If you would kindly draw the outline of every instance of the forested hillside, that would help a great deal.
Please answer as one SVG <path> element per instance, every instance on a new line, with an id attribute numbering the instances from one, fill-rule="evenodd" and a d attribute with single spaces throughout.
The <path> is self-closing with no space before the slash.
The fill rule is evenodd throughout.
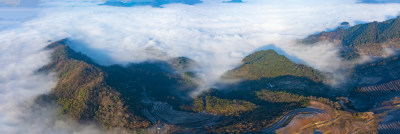
<path id="1" fill-rule="evenodd" d="M 48 96 L 61 107 L 60 114 L 65 114 L 78 121 L 82 122 L 93 121 L 107 129 L 123 128 L 131 132 L 146 132 L 149 127 L 162 124 L 169 124 L 168 132 L 213 132 L 217 133 L 234 132 L 265 132 L 274 131 L 288 124 L 296 115 L 305 111 L 318 114 L 324 113 L 324 109 L 313 108 L 315 102 L 341 114 L 344 108 L 330 91 L 330 87 L 323 83 L 324 77 L 319 71 L 305 65 L 294 63 L 284 56 L 277 54 L 274 50 L 269 50 L 256 52 L 244 58 L 241 66 L 226 73 L 221 79 L 243 79 L 237 83 L 227 84 L 210 89 L 193 98 L 189 97 L 191 93 L 197 89 L 195 68 L 196 62 L 188 58 L 183 57 L 173 58 L 167 62 L 155 61 L 131 64 L 124 66 L 118 65 L 104 66 L 97 64 L 86 56 L 71 49 L 65 43 L 65 39 L 49 45 L 46 49 L 52 51 L 51 62 L 38 71 L 43 72 L 56 72 L 58 77 L 57 84 Z M 360 122 L 362 127 L 364 119 L 359 121 L 356 115 L 346 114 L 346 118 Z M 330 118 L 321 118 L 322 121 L 331 120 L 335 114 L 328 114 Z M 364 69 L 369 69 L 373 64 L 358 67 Z M 391 65 L 398 59 L 394 58 L 386 63 Z M 335 122 L 334 128 L 347 122 Z M 372 120 L 369 115 L 367 120 Z"/>
<path id="2" fill-rule="evenodd" d="M 188 96 L 189 91 L 195 89 L 196 85 L 187 78 L 185 80 L 181 75 L 174 73 L 173 68 L 168 63 L 156 62 L 151 63 L 129 64 L 126 68 L 119 65 L 106 66 L 102 66 L 95 63 L 88 57 L 71 49 L 65 44 L 65 39 L 57 42 L 50 44 L 46 49 L 53 51 L 50 63 L 42 68 L 39 72 L 56 72 L 58 77 L 58 82 L 51 92 L 50 97 L 54 99 L 61 108 L 61 114 L 66 114 L 70 116 L 75 120 L 86 122 L 89 121 L 95 121 L 105 127 L 110 129 L 117 128 L 124 128 L 130 130 L 135 130 L 150 127 L 152 123 L 141 113 L 145 106 L 142 102 L 142 93 L 146 87 L 148 95 L 163 101 L 170 102 L 178 106 L 184 102 L 182 97 Z M 176 66 L 184 66 L 177 63 Z"/>
<path id="3" fill-rule="evenodd" d="M 242 65 L 239 67 L 229 71 L 226 76 L 229 77 L 233 77 L 242 78 L 250 80 L 259 80 L 263 78 L 275 78 L 281 76 L 285 76 L 290 75 L 288 76 L 304 77 L 308 78 L 316 82 L 319 82 L 323 80 L 323 76 L 316 70 L 312 68 L 302 64 L 297 64 L 291 61 L 283 55 L 280 55 L 273 50 L 265 50 L 263 51 L 259 51 L 245 57 L 242 61 Z"/>
<path id="4" fill-rule="evenodd" d="M 357 58 L 361 55 L 365 55 L 380 56 L 384 55 L 384 48 L 393 48 L 397 49 L 400 48 L 400 17 L 396 17 L 398 18 L 388 20 L 383 22 L 374 22 L 363 24 L 356 25 L 351 27 L 347 29 L 341 28 L 331 32 L 323 32 L 318 34 L 312 35 L 302 40 L 302 42 L 308 44 L 312 44 L 321 41 L 327 41 L 334 42 L 342 46 L 342 56 L 346 59 L 353 59 Z"/>

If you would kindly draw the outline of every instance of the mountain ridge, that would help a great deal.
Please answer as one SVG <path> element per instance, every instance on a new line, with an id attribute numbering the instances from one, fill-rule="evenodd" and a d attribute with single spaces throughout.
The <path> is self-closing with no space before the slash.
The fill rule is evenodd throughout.
<path id="1" fill-rule="evenodd" d="M 95 63 L 83 54 L 77 53 L 64 44 L 64 40 L 62 40 L 51 44 L 45 49 L 53 49 L 53 53 L 51 57 L 52 62 L 41 69 L 41 71 L 56 71 L 59 79 L 56 85 L 52 90 L 50 94 L 61 108 L 61 113 L 69 115 L 73 120 L 84 121 L 94 120 L 106 128 L 126 128 L 130 129 L 143 128 L 151 124 L 141 115 L 137 115 L 131 110 L 129 110 L 127 105 L 121 99 L 121 94 L 111 87 L 107 85 L 106 78 L 108 74 L 101 68 L 97 67 Z M 139 103 L 135 107 L 142 107 Z"/>
<path id="2" fill-rule="evenodd" d="M 396 17 L 398 18 L 391 19 L 381 22 L 374 22 L 363 24 L 359 24 L 351 27 L 347 29 L 343 28 L 339 28 L 331 32 L 322 32 L 318 34 L 311 35 L 300 41 L 301 42 L 307 44 L 313 44 L 317 42 L 324 41 L 328 41 L 337 44 L 342 47 L 341 56 L 345 59 L 351 60 L 352 59 L 356 59 L 363 55 L 376 56 L 385 56 L 384 48 L 399 49 L 400 47 L 400 17 Z"/>
<path id="3" fill-rule="evenodd" d="M 343 111 L 343 107 L 335 97 L 339 97 L 330 93 L 331 88 L 323 83 L 323 74 L 319 71 L 305 65 L 295 63 L 271 50 L 256 52 L 244 58 L 242 66 L 238 67 L 239 71 L 227 71 L 230 76 L 242 78 L 246 80 L 234 84 L 210 89 L 194 98 L 186 98 L 190 92 L 196 89 L 195 78 L 195 72 L 190 72 L 197 63 L 191 59 L 180 57 L 163 62 L 148 62 L 129 64 L 125 66 L 118 65 L 104 66 L 96 64 L 89 58 L 81 53 L 77 53 L 66 45 L 63 40 L 51 44 L 44 49 L 52 50 L 51 62 L 39 70 L 43 72 L 57 72 L 58 82 L 49 95 L 61 108 L 60 113 L 70 116 L 72 119 L 83 122 L 91 120 L 108 129 L 126 129 L 130 132 L 146 132 L 149 127 L 166 123 L 170 128 L 168 132 L 176 133 L 183 132 L 212 132 L 216 133 L 233 132 L 259 132 L 276 123 L 282 123 L 279 118 L 288 118 L 290 113 L 303 108 L 308 109 L 316 103 L 325 107 L 330 107 L 331 111 L 343 113 L 349 121 L 372 127 L 370 131 L 374 131 L 374 125 L 363 124 L 366 119 L 371 119 L 372 115 L 360 120 L 356 116 Z M 244 73 L 240 75 L 231 74 L 243 71 L 252 71 L 264 72 L 252 77 L 254 73 Z M 339 124 L 346 124 L 340 120 Z M 333 117 L 333 113 L 328 114 Z"/>
<path id="4" fill-rule="evenodd" d="M 270 50 L 264 50 L 255 52 L 245 57 L 242 61 L 242 65 L 234 69 L 228 71 L 225 77 L 234 77 L 243 78 L 251 80 L 258 80 L 262 78 L 273 78 L 281 76 L 288 75 L 302 77 L 306 77 L 316 82 L 320 82 L 324 79 L 322 75 L 319 71 L 307 66 L 303 64 L 297 64 L 293 62 L 284 56 L 279 54 L 273 50 L 269 49 Z"/>

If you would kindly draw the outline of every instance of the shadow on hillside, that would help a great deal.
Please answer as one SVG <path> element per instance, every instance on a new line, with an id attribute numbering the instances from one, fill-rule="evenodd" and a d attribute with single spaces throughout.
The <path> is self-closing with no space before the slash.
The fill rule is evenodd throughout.
<path id="1" fill-rule="evenodd" d="M 226 93 L 232 92 L 236 92 L 240 91 L 245 92 L 262 90 L 262 89 L 274 91 L 282 91 L 296 94 L 306 96 L 314 96 L 321 97 L 332 98 L 332 94 L 330 92 L 330 87 L 320 82 L 317 83 L 310 79 L 306 77 L 302 77 L 287 75 L 283 76 L 281 76 L 273 78 L 264 78 L 257 80 L 243 80 L 239 82 L 231 84 L 217 84 L 217 88 Z"/>
<path id="2" fill-rule="evenodd" d="M 79 40 L 65 39 L 64 39 L 63 43 L 68 46 L 73 50 L 78 53 L 81 53 L 88 57 L 97 63 L 103 65 L 111 65 L 111 64 L 113 60 L 109 55 L 109 53 L 108 51 L 103 49 L 91 48 L 90 45 L 89 45 L 84 42 Z"/>
<path id="3" fill-rule="evenodd" d="M 121 93 L 121 97 L 126 101 L 128 101 L 128 105 L 133 104 L 129 107 L 133 107 L 141 101 L 141 93 L 146 91 L 150 98 L 160 101 L 167 102 L 176 108 L 183 103 L 191 102 L 190 93 L 197 89 L 197 85 L 188 78 L 189 76 L 184 77 L 182 73 L 175 69 L 171 64 L 166 61 L 150 61 L 139 63 L 131 63 L 124 66 L 116 64 L 107 66 L 108 65 L 100 65 L 89 57 L 85 53 L 97 58 L 112 59 L 106 55 L 106 51 L 99 50 L 87 47 L 87 45 L 79 41 L 66 39 L 64 39 L 50 44 L 44 49 L 51 50 L 57 48 L 62 48 L 63 52 L 58 49 L 53 52 L 52 61 L 47 65 L 38 70 L 37 73 L 46 73 L 56 70 L 51 70 L 58 64 L 63 64 L 68 62 L 64 59 L 80 61 L 75 63 L 80 64 L 84 64 L 86 63 L 100 69 L 101 73 L 104 74 L 104 84 L 109 86 L 117 91 Z M 83 50 L 85 54 L 82 54 Z"/>

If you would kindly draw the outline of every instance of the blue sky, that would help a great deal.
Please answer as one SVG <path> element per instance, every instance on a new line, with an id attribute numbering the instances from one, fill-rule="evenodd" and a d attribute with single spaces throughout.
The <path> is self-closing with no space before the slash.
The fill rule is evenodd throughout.
<path id="1" fill-rule="evenodd" d="M 5 29 L 7 29 L 15 27 L 23 22 L 27 21 L 34 18 L 37 13 L 38 0 L 0 0 L 0 30 Z"/>

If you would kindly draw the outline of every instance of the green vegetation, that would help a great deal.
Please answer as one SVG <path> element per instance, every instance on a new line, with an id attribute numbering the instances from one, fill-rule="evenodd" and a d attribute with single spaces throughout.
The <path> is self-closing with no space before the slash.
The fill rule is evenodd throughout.
<path id="1" fill-rule="evenodd" d="M 288 93 L 289 92 L 275 92 L 266 90 L 262 90 L 256 93 L 258 98 L 262 100 L 263 100 L 274 103 L 278 102 L 281 103 L 300 103 L 298 104 L 302 107 L 306 107 L 308 106 L 311 99 L 300 95 Z"/>
<path id="2" fill-rule="evenodd" d="M 191 89 L 195 89 L 196 84 L 188 83 L 188 78 L 184 78 L 180 75 L 174 74 L 171 67 L 167 63 L 157 62 L 136 64 L 132 64 L 125 67 L 115 65 L 107 67 L 98 65 L 86 56 L 80 53 L 77 53 L 64 44 L 64 40 L 50 44 L 46 49 L 54 50 L 53 51 L 50 63 L 39 70 L 46 72 L 52 71 L 58 73 L 58 81 L 55 88 L 51 92 L 50 98 L 53 98 L 61 108 L 61 114 L 68 114 L 72 119 L 80 121 L 95 121 L 106 128 L 112 129 L 115 128 L 125 128 L 129 130 L 135 131 L 140 129 L 149 127 L 150 123 L 142 114 L 142 109 L 146 107 L 141 102 L 142 98 L 141 94 L 145 87 L 149 96 L 172 104 L 178 106 L 185 102 L 180 96 L 187 96 Z M 184 77 L 189 77 L 194 74 L 184 73 Z"/>
<path id="3" fill-rule="evenodd" d="M 243 65 L 239 67 L 228 72 L 226 76 L 230 77 L 234 77 L 243 78 L 251 80 L 259 80 L 262 78 L 275 78 L 275 77 L 288 75 L 308 78 L 316 82 L 322 81 L 320 73 L 312 68 L 302 64 L 298 64 L 294 63 L 284 56 L 278 54 L 273 50 L 267 50 L 263 51 L 259 51 L 245 57 L 242 61 Z"/>
<path id="4" fill-rule="evenodd" d="M 172 67 L 177 70 L 180 71 L 184 72 L 192 70 L 197 64 L 196 62 L 191 59 L 190 59 L 186 57 L 179 57 L 175 58 L 174 58 L 170 60 L 169 61 L 169 65 L 170 63 Z"/>
<path id="5" fill-rule="evenodd" d="M 214 132 L 218 133 L 225 132 L 231 133 L 232 132 L 257 132 L 280 119 L 280 117 L 295 109 L 309 106 L 311 100 L 318 101 L 330 105 L 337 109 L 340 109 L 340 105 L 325 98 L 319 97 L 319 98 L 311 96 L 304 96 L 297 94 L 282 91 L 260 90 L 236 90 L 227 92 L 223 92 L 213 89 L 211 89 L 193 101 L 192 105 L 193 111 L 199 112 L 203 112 L 225 115 L 224 120 L 213 126 L 206 128 L 209 132 Z"/>
<path id="6" fill-rule="evenodd" d="M 395 40 L 399 41 L 400 37 L 400 17 L 396 17 L 398 18 L 388 20 L 383 22 L 376 22 L 361 24 L 351 27 L 348 29 L 340 28 L 334 31 L 330 32 L 323 32 L 319 34 L 312 35 L 301 41 L 304 43 L 312 44 L 323 40 L 334 41 L 339 41 L 342 43 L 344 50 L 343 48 L 342 54 L 345 59 L 354 59 L 360 57 L 358 52 L 362 49 L 367 49 L 370 51 L 377 51 L 375 53 L 381 53 L 383 47 L 378 43 L 383 43 Z"/>
<path id="7" fill-rule="evenodd" d="M 235 101 L 241 100 L 245 105 L 241 107 L 246 106 L 252 108 L 248 110 L 239 112 L 237 114 L 233 114 L 229 115 L 223 120 L 219 123 L 206 129 L 209 131 L 218 133 L 223 132 L 233 133 L 232 132 L 238 133 L 236 132 L 254 132 L 259 131 L 267 126 L 276 122 L 279 118 L 292 110 L 305 106 L 309 106 L 296 102 L 292 102 L 288 103 L 284 102 L 272 102 L 266 101 L 261 99 L 256 96 L 257 92 L 255 91 L 246 91 L 251 93 L 245 94 L 241 94 L 242 96 Z M 230 98 L 229 94 L 223 93 L 218 93 L 218 91 L 212 91 L 215 93 L 208 94 L 206 99 L 211 98 L 211 102 L 215 104 L 215 103 L 219 106 L 225 106 L 218 109 L 226 109 L 223 111 L 231 111 L 239 108 L 231 107 L 233 100 L 229 99 Z M 198 105 L 202 105 L 201 101 Z M 220 105 L 224 103 L 226 105 Z M 236 98 L 235 96 L 231 98 Z M 257 107 L 253 106 L 257 105 Z"/>
<path id="8" fill-rule="evenodd" d="M 314 91 L 305 89 L 281 89 L 274 89 L 262 90 L 273 80 L 284 81 L 291 80 L 315 84 L 321 80 L 319 73 L 315 70 L 304 65 L 294 63 L 285 57 L 271 50 L 257 52 L 244 58 L 242 66 L 229 72 L 229 75 L 242 78 L 246 78 L 254 82 L 244 83 L 232 86 L 238 89 L 227 92 L 223 92 L 216 90 L 211 90 L 193 100 L 185 97 L 198 86 L 194 83 L 197 74 L 190 72 L 189 65 L 195 64 L 188 58 L 178 58 L 168 63 L 164 62 L 146 62 L 138 64 L 130 64 L 125 67 L 119 65 L 105 66 L 98 65 L 82 54 L 75 52 L 61 41 L 49 45 L 48 49 L 53 49 L 52 62 L 40 70 L 57 72 L 59 80 L 56 86 L 51 93 L 51 97 L 60 105 L 62 114 L 66 114 L 78 121 L 94 121 L 109 129 L 118 128 L 125 128 L 134 131 L 149 127 L 151 123 L 147 120 L 141 111 L 146 107 L 142 102 L 142 94 L 145 90 L 149 98 L 168 103 L 178 110 L 186 110 L 223 115 L 223 120 L 217 124 L 205 129 L 211 132 L 245 132 L 258 131 L 273 123 L 283 115 L 295 109 L 308 106 L 311 99 L 333 105 L 336 105 L 328 99 L 312 97 Z"/>
<path id="9" fill-rule="evenodd" d="M 334 102 L 326 98 L 320 97 L 308 96 L 308 97 L 300 95 L 281 91 L 276 91 L 263 90 L 256 92 L 257 96 L 259 99 L 274 103 L 278 102 L 283 103 L 291 103 L 296 102 L 294 103 L 299 103 L 301 107 L 305 107 L 309 105 L 309 103 L 311 100 L 320 102 L 328 105 L 334 108 L 339 109 L 341 108 L 340 104 L 339 104 L 336 102 Z"/>
<path id="10" fill-rule="evenodd" d="M 196 74 L 192 72 L 184 72 L 182 75 L 182 77 L 185 83 L 191 85 L 195 85 Z"/>
<path id="11" fill-rule="evenodd" d="M 262 90 L 262 91 L 257 92 L 257 97 L 263 100 L 270 102 L 298 102 L 307 99 L 306 97 L 300 95 L 288 93 L 286 92 L 275 92 L 266 90 Z"/>
<path id="12" fill-rule="evenodd" d="M 360 45 L 371 43 L 380 43 L 385 42 L 392 39 L 400 38 L 400 17 L 396 17 L 398 18 L 388 20 L 383 22 L 375 22 L 363 24 L 356 25 L 351 27 L 347 29 L 340 28 L 334 31 L 330 32 L 323 32 L 319 34 L 312 35 L 303 40 L 304 43 L 315 43 L 322 40 L 326 40 L 326 39 L 331 41 L 336 40 L 341 40 L 344 46 L 354 47 Z"/>
<path id="13" fill-rule="evenodd" d="M 69 115 L 73 119 L 81 121 L 94 120 L 98 121 L 98 123 L 108 128 L 124 128 L 133 129 L 147 127 L 150 125 L 148 121 L 139 114 L 137 114 L 142 105 L 135 105 L 135 108 L 128 110 L 129 105 L 124 103 L 119 92 L 106 84 L 107 73 L 95 64 L 90 64 L 91 60 L 85 56 L 79 53 L 76 53 L 67 46 L 59 44 L 63 42 L 57 42 L 52 44 L 48 48 L 54 49 L 54 53 L 52 55 L 52 62 L 40 70 L 43 71 L 55 71 L 58 75 L 58 81 L 56 87 L 52 90 L 51 95 L 61 107 L 61 113 Z"/>
<path id="14" fill-rule="evenodd" d="M 355 67 L 351 70 L 352 77 L 354 82 L 352 83 L 359 83 L 361 84 L 356 84 L 349 96 L 353 96 L 366 97 L 365 99 L 370 99 L 366 94 L 362 92 L 361 87 L 373 86 L 378 87 L 382 84 L 385 85 L 385 83 L 389 83 L 400 79 L 399 70 L 398 72 L 397 68 L 400 68 L 400 60 L 399 56 L 392 56 L 394 57 L 390 57 L 363 64 Z M 362 82 L 365 77 L 375 78 L 379 78 L 372 82 Z M 390 94 L 395 92 L 386 92 Z M 374 94 L 377 95 L 379 94 Z"/>
<path id="15" fill-rule="evenodd" d="M 381 43 L 391 39 L 400 38 L 400 17 L 397 17 L 399 18 L 388 20 L 383 22 L 377 23 L 379 22 L 375 22 L 364 24 L 354 26 L 345 31 L 343 37 L 343 44 L 347 46 L 356 46 L 373 42 L 376 43 Z"/>
<path id="16" fill-rule="evenodd" d="M 257 106 L 247 101 L 239 100 L 234 100 L 222 99 L 214 96 L 206 95 L 207 96 L 200 97 L 195 99 L 193 104 L 194 108 L 193 110 L 197 112 L 205 111 L 206 112 L 216 114 L 221 114 L 227 116 L 231 115 L 235 115 L 237 116 L 241 113 L 245 111 L 249 111 L 254 109 L 258 107 Z"/>

